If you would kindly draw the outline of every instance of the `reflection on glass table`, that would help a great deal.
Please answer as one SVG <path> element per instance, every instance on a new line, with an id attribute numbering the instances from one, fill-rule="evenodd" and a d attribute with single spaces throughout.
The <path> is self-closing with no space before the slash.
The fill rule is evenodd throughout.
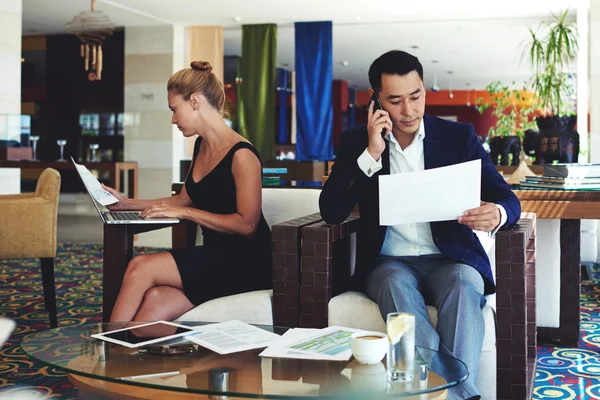
<path id="1" fill-rule="evenodd" d="M 429 399 L 444 398 L 445 389 L 462 383 L 468 375 L 465 363 L 436 351 L 415 347 L 415 379 L 411 382 L 388 383 L 385 363 L 370 365 L 359 364 L 356 360 L 341 362 L 269 358 L 259 357 L 260 349 L 226 355 L 221 355 L 178 339 L 178 343 L 169 343 L 174 351 L 140 351 L 89 338 L 93 334 L 119 329 L 123 324 L 93 324 L 59 328 L 33 334 L 25 338 L 21 345 L 26 355 L 49 366 L 61 369 L 71 374 L 70 379 L 77 386 L 93 386 L 94 382 L 105 391 L 121 390 L 131 385 L 136 394 L 157 389 L 172 391 L 249 398 L 282 399 L 292 398 L 299 399 L 363 399 L 368 392 L 368 399 L 380 399 L 402 398 L 420 394 L 438 392 L 424 397 Z M 288 328 L 268 326 L 258 326 L 263 329 L 282 335 Z M 178 322 L 188 326 L 201 326 L 207 324 L 200 322 Z"/>

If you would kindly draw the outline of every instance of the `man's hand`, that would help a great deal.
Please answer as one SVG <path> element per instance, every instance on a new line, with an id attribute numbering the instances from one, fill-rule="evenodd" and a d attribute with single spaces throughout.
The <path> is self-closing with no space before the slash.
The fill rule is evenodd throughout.
<path id="1" fill-rule="evenodd" d="M 501 216 L 500 211 L 494 203 L 482 202 L 480 207 L 475 208 L 465 211 L 463 215 L 458 218 L 458 222 L 474 230 L 488 232 L 493 231 L 499 224 L 501 220 Z"/>
<path id="2" fill-rule="evenodd" d="M 367 149 L 372 158 L 377 161 L 385 149 L 385 142 L 381 134 L 382 130 L 386 128 L 386 131 L 391 133 L 392 123 L 388 113 L 383 110 L 377 110 L 373 113 L 374 103 L 372 100 L 368 108 L 368 122 L 367 127 L 369 139 Z"/>
<path id="3" fill-rule="evenodd" d="M 147 208 L 141 212 L 140 216 L 147 219 L 154 218 L 170 218 L 185 219 L 187 212 L 188 207 L 175 206 L 162 203 L 164 204 L 157 205 L 153 205 Z"/>

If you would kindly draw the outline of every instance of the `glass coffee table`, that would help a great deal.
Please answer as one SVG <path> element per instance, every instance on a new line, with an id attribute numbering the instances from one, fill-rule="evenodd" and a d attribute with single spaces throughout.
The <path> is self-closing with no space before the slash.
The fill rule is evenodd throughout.
<path id="1" fill-rule="evenodd" d="M 50 366 L 67 371 L 69 379 L 81 392 L 95 398 L 170 398 L 222 398 L 307 399 L 363 399 L 367 393 L 369 399 L 409 398 L 413 396 L 420 399 L 445 399 L 447 389 L 463 382 L 468 377 L 468 370 L 464 363 L 455 358 L 435 351 L 416 347 L 417 359 L 414 379 L 412 383 L 388 383 L 384 362 L 374 365 L 362 365 L 355 360 L 336 362 L 258 357 L 262 349 L 226 355 L 221 355 L 199 347 L 194 352 L 190 345 L 172 345 L 169 351 L 173 354 L 157 354 L 164 349 L 155 346 L 152 352 L 139 353 L 137 349 L 131 349 L 90 338 L 94 334 L 121 328 L 122 324 L 89 324 L 77 326 L 56 328 L 30 335 L 23 340 L 21 347 L 28 356 Z M 259 326 L 263 329 L 283 335 L 287 328 Z M 178 322 L 188 326 L 201 326 L 207 324 L 200 322 Z"/>

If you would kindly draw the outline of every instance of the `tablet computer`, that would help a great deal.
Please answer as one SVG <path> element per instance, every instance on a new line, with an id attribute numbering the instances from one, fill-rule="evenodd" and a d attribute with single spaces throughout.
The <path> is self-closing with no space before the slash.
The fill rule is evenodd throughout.
<path id="1" fill-rule="evenodd" d="M 130 348 L 135 348 L 164 341 L 183 336 L 196 332 L 193 328 L 171 322 L 163 321 L 155 321 L 157 322 L 146 323 L 138 325 L 134 325 L 120 329 L 91 335 L 92 338 L 98 339 L 121 345 Z"/>

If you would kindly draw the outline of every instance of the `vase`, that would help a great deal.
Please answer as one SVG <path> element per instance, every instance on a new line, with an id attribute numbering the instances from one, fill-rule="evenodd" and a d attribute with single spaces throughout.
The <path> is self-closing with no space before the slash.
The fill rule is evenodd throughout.
<path id="1" fill-rule="evenodd" d="M 501 137 L 494 137 L 490 139 L 490 155 L 495 166 L 496 165 L 508 165 L 509 154 L 512 154 L 512 158 L 511 165 L 516 166 L 519 164 L 519 157 L 521 150 L 521 144 L 519 136 L 503 136 Z"/>
<path id="2" fill-rule="evenodd" d="M 536 148 L 536 164 L 548 164 L 556 161 L 560 163 L 577 163 L 579 151 L 579 134 L 574 128 L 576 121 L 576 116 L 551 116 L 547 117 L 538 117 L 535 119 L 539 129 L 538 142 Z"/>

